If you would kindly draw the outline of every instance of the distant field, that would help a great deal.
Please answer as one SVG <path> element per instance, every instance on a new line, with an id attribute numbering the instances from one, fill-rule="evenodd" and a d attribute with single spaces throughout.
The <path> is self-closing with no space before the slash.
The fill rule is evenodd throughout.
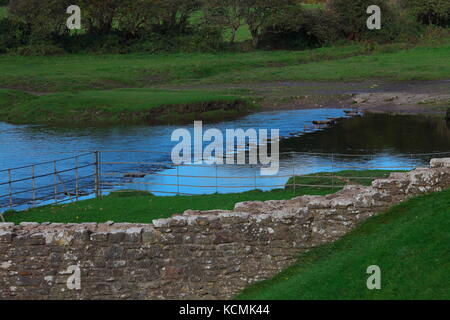
<path id="1" fill-rule="evenodd" d="M 450 65 L 447 60 L 450 55 L 450 43 L 430 47 L 419 47 L 403 51 L 404 45 L 387 45 L 374 49 L 369 49 L 363 44 L 339 47 L 331 47 L 302 51 L 258 51 L 246 53 L 232 53 L 210 54 L 202 53 L 159 55 L 155 54 L 101 55 L 70 55 L 46 57 L 0 56 L 0 87 L 23 89 L 37 91 L 58 91 L 128 87 L 153 87 L 159 85 L 176 85 L 224 83 L 284 81 L 288 80 L 345 81 L 379 78 L 394 80 L 445 79 L 450 78 Z"/>

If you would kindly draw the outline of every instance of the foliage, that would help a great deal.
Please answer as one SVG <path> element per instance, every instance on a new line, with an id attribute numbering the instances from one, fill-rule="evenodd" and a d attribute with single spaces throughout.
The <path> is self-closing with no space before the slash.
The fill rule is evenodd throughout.
<path id="1" fill-rule="evenodd" d="M 185 52 L 204 51 L 208 52 L 229 49 L 245 51 L 252 48 L 291 49 L 302 49 L 341 44 L 347 41 L 374 41 L 378 42 L 407 41 L 414 41 L 422 31 L 408 18 L 412 15 L 417 16 L 420 20 L 443 25 L 448 21 L 448 0 L 433 0 L 428 12 L 419 0 L 411 1 L 411 5 L 393 6 L 388 4 L 388 0 L 330 0 L 327 7 L 319 1 L 285 0 L 93 0 L 11 0 L 9 7 L 11 20 L 15 23 L 15 29 L 9 31 L 14 37 L 6 35 L 3 27 L 2 43 L 7 47 L 1 51 L 8 52 L 20 45 L 29 48 L 15 52 L 27 52 L 32 51 L 52 54 L 55 50 L 41 50 L 44 45 L 63 48 L 66 52 L 75 53 L 83 52 L 112 53 L 147 52 Z M 367 7 L 373 4 L 379 5 L 382 10 L 383 25 L 381 30 L 370 30 L 366 29 Z M 82 17 L 82 30 L 76 31 L 66 29 L 66 8 L 70 5 L 80 5 Z M 235 42 L 249 39 L 248 44 Z M 39 46 L 34 51 L 27 46 Z M 405 14 L 404 7 L 410 14 Z"/>
<path id="2" fill-rule="evenodd" d="M 17 22 L 13 21 L 7 18 L 0 20 L 0 53 L 5 53 L 12 49 L 24 44 L 27 42 L 27 34 L 24 33 L 24 26 Z"/>
<path id="3" fill-rule="evenodd" d="M 391 6 L 387 0 L 330 0 L 328 7 L 331 12 L 336 15 L 338 26 L 343 36 L 349 40 L 356 41 L 367 41 L 367 40 L 383 42 L 395 41 L 401 36 L 405 34 L 413 33 L 417 34 L 418 30 L 414 29 L 414 25 L 408 19 L 408 17 L 402 16 L 399 11 L 395 7 Z M 382 25 L 380 30 L 369 30 L 366 25 L 368 14 L 365 12 L 370 5 L 376 5 L 380 7 L 381 11 Z"/>
<path id="4" fill-rule="evenodd" d="M 21 24 L 24 28 L 24 32 L 30 34 L 31 38 L 31 41 L 36 40 L 41 43 L 50 39 L 52 35 L 67 33 L 66 22 L 67 17 L 66 12 L 67 7 L 72 4 L 70 0 L 11 0 L 9 7 L 9 15 L 12 20 Z"/>
<path id="5" fill-rule="evenodd" d="M 60 55 L 65 53 L 65 51 L 61 48 L 52 44 L 42 43 L 36 44 L 30 45 L 20 46 L 16 48 L 15 48 L 13 52 L 19 55 L 26 56 L 43 56 Z"/>
<path id="6" fill-rule="evenodd" d="M 339 28 L 339 24 L 335 15 L 328 11 L 320 9 L 311 9 L 305 10 L 303 6 L 292 6 L 287 10 L 280 12 L 274 16 L 270 25 L 265 28 L 261 37 L 261 47 L 267 47 L 277 49 L 303 49 L 320 47 L 332 44 L 337 44 L 342 37 Z"/>
<path id="7" fill-rule="evenodd" d="M 421 23 L 431 25 L 435 25 L 445 27 L 450 27 L 450 1 L 446 0 L 401 0 L 401 5 L 405 8 L 409 10 Z"/>
<path id="8" fill-rule="evenodd" d="M 235 41 L 238 30 L 244 25 L 244 13 L 243 8 L 241 5 L 241 0 L 212 0 L 206 2 L 203 8 L 205 19 L 209 21 L 213 24 L 217 25 L 223 28 L 228 28 L 231 35 L 229 41 L 232 45 Z"/>

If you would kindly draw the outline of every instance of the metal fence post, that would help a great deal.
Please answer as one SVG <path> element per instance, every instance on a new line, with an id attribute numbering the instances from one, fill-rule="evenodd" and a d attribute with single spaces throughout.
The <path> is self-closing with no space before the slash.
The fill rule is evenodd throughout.
<path id="1" fill-rule="evenodd" d="M 101 196 L 100 179 L 100 153 L 99 151 L 95 151 L 95 191 L 96 197 L 100 197 Z"/>
<path id="2" fill-rule="evenodd" d="M 57 186 L 57 172 L 56 161 L 53 161 L 54 167 L 54 197 L 55 205 L 57 202 L 57 191 L 58 193 Z"/>
<path id="3" fill-rule="evenodd" d="M 13 206 L 12 191 L 12 184 L 11 169 L 8 169 L 8 177 L 9 193 L 9 206 L 11 210 Z"/>
<path id="4" fill-rule="evenodd" d="M 331 156 L 332 158 L 332 170 L 331 168 L 332 174 L 332 191 L 334 191 L 334 184 L 335 186 L 334 179 L 334 154 L 333 152 Z"/>
<path id="5" fill-rule="evenodd" d="M 177 165 L 177 195 L 181 194 L 180 193 L 180 189 L 179 176 L 179 165 Z"/>
<path id="6" fill-rule="evenodd" d="M 293 176 L 291 177 L 293 177 L 294 191 L 294 195 L 296 195 L 296 182 L 295 169 L 295 165 L 293 162 L 292 172 Z"/>
<path id="7" fill-rule="evenodd" d="M 78 172 L 78 155 L 75 159 L 75 193 L 76 201 L 80 200 L 79 199 L 79 189 Z"/>
<path id="8" fill-rule="evenodd" d="M 216 191 L 216 195 L 218 192 L 218 170 L 217 163 L 214 164 L 215 168 L 215 175 Z"/>
<path id="9" fill-rule="evenodd" d="M 35 165 L 33 165 L 32 168 L 32 204 L 33 202 L 32 206 L 35 207 L 36 203 L 36 193 L 35 188 L 36 190 L 35 172 Z"/>

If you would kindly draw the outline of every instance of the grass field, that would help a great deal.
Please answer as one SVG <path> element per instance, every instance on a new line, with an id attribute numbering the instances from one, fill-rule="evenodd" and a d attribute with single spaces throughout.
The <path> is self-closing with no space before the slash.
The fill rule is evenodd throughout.
<path id="1" fill-rule="evenodd" d="M 0 119 L 13 123 L 83 124 L 90 123 L 100 124 L 143 123 L 174 123 L 197 120 L 214 120 L 214 117 L 220 119 L 242 115 L 253 109 L 252 105 L 238 97 L 223 92 L 213 91 L 138 89 L 127 89 L 84 91 L 71 93 L 65 92 L 46 95 L 35 95 L 13 90 L 0 90 Z M 196 106 L 201 106 L 207 102 L 209 111 L 198 114 L 195 111 Z M 185 106 L 190 106 L 189 111 L 179 111 Z M 216 104 L 215 110 L 210 104 Z"/>
<path id="2" fill-rule="evenodd" d="M 99 89 L 125 87 L 151 87 L 163 85 L 178 85 L 249 82 L 263 82 L 287 80 L 328 81 L 357 80 L 380 78 L 395 80 L 440 79 L 450 77 L 450 66 L 448 59 L 450 52 L 450 42 L 446 40 L 445 44 L 432 47 L 418 47 L 406 51 L 406 45 L 398 44 L 370 48 L 362 44 L 339 47 L 331 47 L 302 51 L 257 51 L 246 53 L 232 53 L 210 54 L 202 53 L 161 55 L 141 54 L 113 55 L 69 55 L 49 57 L 0 56 L 0 87 L 41 91 L 62 91 L 88 89 Z"/>
<path id="3" fill-rule="evenodd" d="M 308 299 L 418 299 L 450 299 L 450 279 L 449 275 L 450 265 L 450 221 L 449 217 L 450 199 L 450 190 L 413 199 L 389 210 L 384 214 L 372 218 L 337 242 L 319 247 L 299 256 L 297 263 L 269 280 L 258 283 L 243 291 L 237 298 L 245 300 L 262 299 L 276 300 L 281 299 L 295 300 Z M 381 290 L 368 290 L 365 284 L 369 275 L 365 272 L 369 265 L 378 265 L 381 270 Z"/>
<path id="4" fill-rule="evenodd" d="M 26 211 L 5 213 L 5 221 L 19 223 L 24 221 L 43 222 L 62 222 L 66 223 L 89 222 L 107 222 L 105 221 L 151 223 L 152 219 L 165 218 L 177 213 L 181 213 L 188 209 L 199 210 L 226 209 L 234 209 L 235 203 L 245 201 L 260 201 L 290 199 L 296 196 L 309 194 L 316 195 L 323 195 L 333 193 L 340 189 L 338 185 L 334 189 L 326 187 L 305 187 L 297 188 L 295 192 L 291 190 L 274 190 L 269 192 L 255 191 L 231 194 L 219 194 L 192 196 L 176 196 L 164 197 L 143 195 L 132 192 L 128 193 L 124 196 L 120 193 L 113 193 L 106 197 L 78 202 L 72 204 L 40 207 Z M 346 171 L 337 174 L 356 177 L 387 177 L 388 171 Z M 297 177 L 297 184 L 308 184 L 311 178 L 303 177 Z M 330 179 L 316 181 L 316 185 L 330 185 Z"/>

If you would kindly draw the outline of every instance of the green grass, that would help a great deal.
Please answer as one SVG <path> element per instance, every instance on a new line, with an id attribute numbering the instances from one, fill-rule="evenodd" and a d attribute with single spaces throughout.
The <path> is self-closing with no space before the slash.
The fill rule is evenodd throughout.
<path id="1" fill-rule="evenodd" d="M 72 223 L 91 222 L 105 222 L 110 220 L 116 222 L 151 223 L 153 219 L 166 218 L 176 213 L 181 213 L 188 209 L 199 210 L 226 209 L 232 209 L 235 203 L 243 201 L 270 200 L 288 199 L 295 196 L 294 192 L 290 191 L 264 192 L 253 191 L 251 192 L 232 194 L 222 194 L 191 196 L 173 196 L 169 197 L 149 196 L 134 196 L 130 193 L 127 197 L 121 196 L 107 196 L 100 199 L 87 200 L 76 203 L 64 205 L 41 207 L 21 212 L 5 214 L 5 221 L 19 223 L 24 221 L 41 222 L 45 222 L 49 221 L 54 222 Z"/>
<path id="2" fill-rule="evenodd" d="M 236 299 L 287 299 L 291 300 L 304 299 L 450 299 L 450 218 L 450 190 L 419 197 L 394 207 L 383 214 L 372 218 L 335 243 L 321 246 L 299 256 L 297 263 L 269 280 L 258 283 L 244 290 Z M 381 290 L 367 290 L 366 281 L 369 276 L 365 271 L 369 265 L 378 265 L 381 269 Z"/>
<path id="3" fill-rule="evenodd" d="M 335 60 L 333 59 L 294 65 L 247 70 L 243 70 L 209 77 L 201 82 L 261 82 L 278 80 L 305 81 L 355 81 L 367 79 L 385 79 L 401 81 L 408 80 L 422 80 L 445 79 L 450 77 L 450 65 L 449 61 L 450 51 L 450 44 L 440 47 L 423 47 L 391 53 L 380 53 L 369 55 L 364 55 Z"/>
<path id="4" fill-rule="evenodd" d="M 293 188 L 294 183 L 297 185 L 309 185 L 307 186 L 325 185 L 338 187 L 342 187 L 348 184 L 358 184 L 366 186 L 370 186 L 372 181 L 376 178 L 387 178 L 392 171 L 386 170 L 363 170 L 359 171 L 351 170 L 345 170 L 338 172 L 332 173 L 328 172 L 316 173 L 305 176 L 299 176 L 291 177 L 286 184 L 288 189 Z"/>
<path id="5" fill-rule="evenodd" d="M 322 3 L 318 3 L 316 4 L 303 4 L 303 6 L 307 9 L 322 9 L 326 6 Z"/>
<path id="6" fill-rule="evenodd" d="M 122 89 L 55 93 L 46 95 L 34 95 L 12 90 L 0 90 L 0 119 L 15 123 L 43 123 L 66 124 L 83 124 L 87 123 L 104 124 L 137 123 L 155 123 L 180 122 L 177 120 L 206 119 L 208 114 L 212 116 L 220 111 L 220 118 L 235 115 L 242 115 L 246 111 L 234 109 L 234 102 L 241 101 L 242 105 L 250 109 L 250 105 L 238 97 L 221 92 L 213 91 L 138 89 Z M 206 103 L 214 103 L 218 105 L 214 108 L 210 106 L 208 112 L 181 112 L 176 107 L 189 105 L 194 107 Z M 158 107 L 163 107 L 165 114 Z"/>
<path id="7" fill-rule="evenodd" d="M 235 42 L 237 43 L 241 42 L 250 41 L 252 38 L 250 30 L 247 24 L 243 24 L 237 31 L 235 37 Z M 229 29 L 225 31 L 224 36 L 224 40 L 228 42 L 231 38 L 232 33 L 230 29 Z"/>
<path id="8" fill-rule="evenodd" d="M 25 221 L 31 222 L 62 222 L 66 223 L 89 222 L 104 222 L 108 221 L 150 223 L 154 219 L 165 218 L 177 213 L 181 213 L 188 209 L 199 210 L 226 209 L 234 209 L 235 203 L 245 201 L 258 201 L 290 199 L 296 196 L 305 195 L 325 195 L 338 191 L 339 187 L 333 189 L 328 187 L 302 187 L 295 190 L 297 191 L 280 189 L 266 192 L 256 190 L 242 193 L 189 196 L 152 196 L 144 195 L 140 192 L 113 193 L 108 196 L 98 199 L 87 200 L 65 205 L 48 206 L 40 207 L 20 212 L 10 212 L 5 214 L 6 221 L 18 223 Z M 370 177 L 386 177 L 386 171 L 353 171 L 352 176 L 368 177 L 370 172 Z M 316 184 L 325 186 L 329 185 L 329 181 L 321 181 Z M 309 178 L 299 178 L 298 183 L 306 183 Z"/>
<path id="9" fill-rule="evenodd" d="M 0 5 L 0 20 L 6 17 L 7 15 L 7 8 L 5 7 L 1 7 Z"/>
<path id="10" fill-rule="evenodd" d="M 49 57 L 29 57 L 4 55 L 0 57 L 0 87 L 41 91 L 69 91 L 83 89 L 99 89 L 125 87 L 146 87 L 160 85 L 177 85 L 276 81 L 283 80 L 311 80 L 322 81 L 359 80 L 371 78 L 382 78 L 395 80 L 438 79 L 450 77 L 450 65 L 447 60 L 450 53 L 450 43 L 446 43 L 435 47 L 419 47 L 405 51 L 406 46 L 401 44 L 386 45 L 373 49 L 361 44 L 338 47 L 331 47 L 302 51 L 257 51 L 245 53 L 190 53 L 162 55 L 152 54 L 104 55 L 69 55 Z"/>

